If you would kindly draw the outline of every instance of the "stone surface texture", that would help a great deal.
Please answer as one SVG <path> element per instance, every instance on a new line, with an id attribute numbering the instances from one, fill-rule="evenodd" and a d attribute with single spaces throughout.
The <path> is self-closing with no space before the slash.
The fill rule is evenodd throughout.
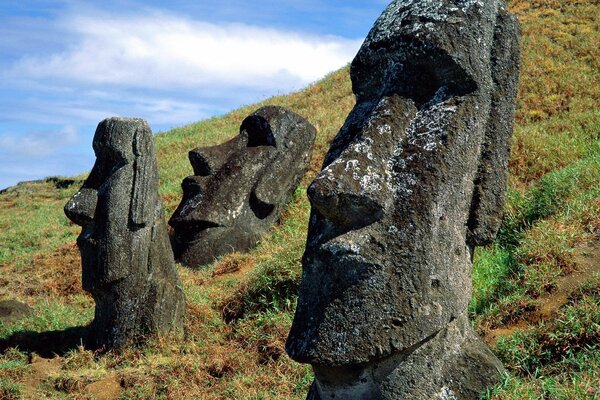
<path id="1" fill-rule="evenodd" d="M 147 336 L 167 333 L 175 329 L 180 329 L 185 306 L 183 291 L 175 266 L 158 191 L 158 173 L 151 130 L 145 121 L 140 119 L 111 118 L 103 121 L 98 125 L 93 141 L 96 161 L 90 174 L 80 190 L 69 200 L 65 207 L 66 216 L 83 228 L 77 240 L 81 255 L 83 289 L 91 293 L 96 303 L 95 318 L 90 328 L 90 339 L 95 347 L 118 348 Z"/>
<path id="2" fill-rule="evenodd" d="M 285 349 L 294 360 L 312 364 L 316 378 L 308 398 L 379 399 L 477 399 L 481 391 L 498 381 L 504 367 L 475 334 L 467 321 L 467 308 L 471 295 L 471 267 L 474 246 L 489 243 L 496 235 L 502 215 L 519 68 L 519 27 L 501 0 L 479 1 L 475 0 L 423 1 L 393 0 L 375 24 L 351 65 L 351 76 L 357 103 L 330 147 L 323 168 L 307 190 L 312 207 L 298 305 Z"/>
<path id="3" fill-rule="evenodd" d="M 182 181 L 183 199 L 169 222 L 174 229 L 172 243 L 177 260 L 186 265 L 195 267 L 214 261 L 218 256 L 236 251 L 244 251 L 256 245 L 262 234 L 278 220 L 282 208 L 287 204 L 309 166 L 316 130 L 306 119 L 283 107 L 267 106 L 258 110 L 243 121 L 239 135 L 222 145 L 193 149 L 188 155 L 195 174 Z"/>

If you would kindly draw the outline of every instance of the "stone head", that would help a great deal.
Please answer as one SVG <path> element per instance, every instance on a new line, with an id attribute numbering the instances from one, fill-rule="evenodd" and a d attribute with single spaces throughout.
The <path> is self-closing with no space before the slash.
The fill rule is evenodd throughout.
<path id="1" fill-rule="evenodd" d="M 301 362 L 331 367 L 363 364 L 411 349 L 438 332 L 459 315 L 464 315 L 471 294 L 470 271 L 473 240 L 469 222 L 482 216 L 480 206 L 474 199 L 478 181 L 482 180 L 481 156 L 488 140 L 487 136 L 494 91 L 493 82 L 494 66 L 491 60 L 499 1 L 454 0 L 445 2 L 393 1 L 377 21 L 351 65 L 351 78 L 357 103 L 330 148 L 321 171 L 308 188 L 308 196 L 312 207 L 297 311 L 286 348 L 291 357 Z M 502 182 L 490 188 L 490 196 L 502 196 Z M 486 235 L 492 238 L 498 226 L 490 226 Z M 506 148 L 509 139 L 502 136 Z"/>
<path id="2" fill-rule="evenodd" d="M 143 257 L 135 251 L 134 234 L 141 229 L 151 227 L 157 216 L 161 213 L 159 200 L 157 196 L 158 178 L 154 157 L 153 140 L 150 128 L 143 119 L 109 118 L 99 124 L 94 135 L 93 144 L 96 160 L 93 168 L 83 186 L 68 202 L 65 207 L 67 217 L 83 228 L 77 242 L 82 256 L 83 288 L 89 291 L 93 291 L 133 273 L 130 268 L 143 264 L 135 263 L 134 257 Z"/>
<path id="3" fill-rule="evenodd" d="M 196 266 L 212 262 L 219 255 L 248 249 L 255 245 L 262 233 L 276 221 L 283 206 L 288 202 L 308 167 L 316 131 L 304 118 L 282 107 L 268 106 L 260 109 L 242 121 L 239 135 L 227 142 L 220 145 L 195 149 L 188 154 L 195 174 L 182 182 L 183 199 L 168 223 L 174 228 L 173 245 L 176 258 L 186 265 Z"/>

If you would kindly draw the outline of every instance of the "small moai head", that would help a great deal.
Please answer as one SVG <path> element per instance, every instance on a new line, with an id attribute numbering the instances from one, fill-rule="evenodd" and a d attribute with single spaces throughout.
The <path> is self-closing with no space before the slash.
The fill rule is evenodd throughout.
<path id="1" fill-rule="evenodd" d="M 148 257 L 134 252 L 133 233 L 144 227 L 151 227 L 157 217 L 161 215 L 160 202 L 157 196 L 158 179 L 154 157 L 153 140 L 150 128 L 143 119 L 109 118 L 99 124 L 93 139 L 93 147 L 96 157 L 96 161 L 88 178 L 82 187 L 68 202 L 65 207 L 67 217 L 83 228 L 77 242 L 82 256 L 83 286 L 85 290 L 92 291 L 130 275 L 136 275 L 132 269 L 142 265 L 135 260 Z"/>
<path id="2" fill-rule="evenodd" d="M 447 328 L 453 320 L 464 317 L 471 294 L 470 266 L 474 240 L 469 229 L 470 221 L 501 213 L 501 208 L 490 211 L 489 202 L 503 197 L 505 180 L 489 185 L 487 169 L 501 168 L 507 159 L 512 123 L 508 123 L 510 132 L 488 131 L 498 118 L 512 121 L 518 61 L 516 25 L 498 1 L 457 0 L 444 2 L 413 2 L 398 0 L 392 2 L 377 21 L 351 65 L 351 78 L 357 103 L 330 147 L 322 170 L 308 188 L 308 197 L 312 206 L 297 311 L 286 346 L 287 353 L 297 361 L 313 364 L 318 382 L 336 382 L 336 394 L 342 398 L 380 398 L 373 394 L 382 389 L 372 380 L 383 379 L 399 361 Z M 501 47 L 513 62 L 509 83 L 493 81 L 503 68 L 491 59 L 496 46 Z M 484 160 L 482 156 L 495 135 L 502 151 Z M 479 223 L 479 234 L 492 239 L 499 226 Z M 505 90 L 507 106 L 494 105 L 496 93 Z M 382 362 L 381 367 L 365 372 L 375 362 Z M 501 117 L 492 112 L 493 107 L 501 111 Z M 481 201 L 474 201 L 476 191 Z"/>
<path id="3" fill-rule="evenodd" d="M 276 222 L 283 207 L 289 200 L 308 168 L 316 132 L 313 126 L 304 118 L 282 107 L 268 106 L 258 110 L 242 122 L 239 135 L 227 142 L 220 145 L 195 149 L 188 154 L 195 174 L 182 182 L 183 199 L 168 223 L 175 229 L 172 241 L 176 259 L 189 266 L 197 266 L 214 261 L 218 256 L 236 251 L 244 251 L 254 246 L 263 232 Z"/>

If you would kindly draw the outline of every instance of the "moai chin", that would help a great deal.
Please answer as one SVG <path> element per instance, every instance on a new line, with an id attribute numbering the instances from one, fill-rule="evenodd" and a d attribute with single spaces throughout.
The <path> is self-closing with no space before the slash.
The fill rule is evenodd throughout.
<path id="1" fill-rule="evenodd" d="M 176 259 L 187 266 L 195 267 L 214 261 L 216 257 L 236 251 L 244 251 L 254 247 L 262 234 L 278 220 L 281 211 L 290 199 L 309 166 L 316 130 L 306 119 L 283 107 L 267 106 L 256 111 L 242 122 L 239 135 L 221 145 L 194 149 L 188 155 L 194 171 L 194 176 L 187 177 L 182 183 L 183 199 L 168 223 L 175 229 L 172 241 Z"/>
<path id="2" fill-rule="evenodd" d="M 295 360 L 313 365 L 315 377 L 308 399 L 477 399 L 483 390 L 497 382 L 504 370 L 500 362 L 476 335 L 467 320 L 467 308 L 471 295 L 471 273 L 473 247 L 493 240 L 502 216 L 519 68 L 518 25 L 500 0 L 397 1 L 391 3 L 375 24 L 351 65 L 351 76 L 357 103 L 327 153 L 323 168 L 307 190 L 312 207 L 298 305 L 285 350 Z"/>
<path id="3" fill-rule="evenodd" d="M 183 290 L 175 266 L 158 191 L 158 174 L 151 130 L 143 119 L 108 118 L 98 125 L 93 141 L 96 161 L 90 174 L 80 190 L 65 205 L 65 213 L 69 219 L 83 227 L 77 242 L 82 260 L 82 278 L 84 290 L 90 292 L 96 303 L 95 317 L 90 329 L 90 337 L 93 347 L 118 348 L 148 336 L 166 333 L 175 329 L 180 329 L 185 306 Z"/>

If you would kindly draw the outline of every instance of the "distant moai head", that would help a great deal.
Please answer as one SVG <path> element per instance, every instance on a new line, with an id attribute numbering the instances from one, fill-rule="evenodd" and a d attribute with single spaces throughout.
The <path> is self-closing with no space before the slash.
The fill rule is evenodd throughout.
<path id="1" fill-rule="evenodd" d="M 282 209 L 288 202 L 308 168 L 316 132 L 315 128 L 304 118 L 282 107 L 268 106 L 258 110 L 242 122 L 239 135 L 222 145 L 193 149 L 188 155 L 195 174 L 182 181 L 183 199 L 168 223 L 174 228 L 173 245 L 176 259 L 189 266 L 197 266 L 211 262 L 218 256 L 236 251 L 243 251 L 253 247 L 260 238 L 262 233 L 276 222 Z"/>
<path id="2" fill-rule="evenodd" d="M 184 309 L 184 298 L 180 280 L 177 274 L 162 211 L 162 203 L 158 194 L 158 175 L 151 130 L 143 119 L 109 118 L 99 124 L 93 140 L 96 162 L 83 186 L 65 205 L 65 215 L 83 228 L 77 240 L 82 260 L 82 281 L 84 289 L 92 294 L 96 303 L 95 317 L 91 333 L 91 345 L 109 348 L 119 347 L 147 335 L 167 332 L 180 325 Z"/>
<path id="3" fill-rule="evenodd" d="M 65 206 L 65 214 L 73 221 L 84 228 L 77 241 L 81 250 L 83 269 L 83 285 L 85 290 L 92 291 L 96 288 L 116 281 L 128 275 L 134 275 L 131 267 L 142 266 L 130 258 L 141 255 L 131 254 L 133 235 L 136 230 L 142 227 L 151 226 L 158 214 L 161 214 L 161 203 L 158 198 L 158 177 L 154 157 L 153 141 L 150 128 L 143 119 L 110 118 L 103 121 L 99 124 L 93 139 L 93 147 L 96 157 L 96 161 L 90 174 L 83 186 Z"/>
<path id="4" fill-rule="evenodd" d="M 411 373 L 404 371 L 406 377 L 416 377 L 411 385 L 392 373 L 401 370 L 402 361 L 432 345 L 442 354 L 447 341 L 435 339 L 445 335 L 479 344 L 466 322 L 466 309 L 471 296 L 470 270 L 473 246 L 493 239 L 499 226 L 504 196 L 518 73 L 518 28 L 499 1 L 456 0 L 445 2 L 399 0 L 392 2 L 377 21 L 351 65 L 351 78 L 357 103 L 330 148 L 321 171 L 307 190 L 312 207 L 298 305 L 286 348 L 292 359 L 314 365 L 316 380 L 312 395 L 351 399 L 389 398 L 391 392 L 402 398 L 433 398 L 434 392 L 423 386 L 423 397 L 415 397 L 414 383 L 430 377 L 429 387 L 450 376 L 416 364 Z M 484 375 L 496 377 L 499 363 L 482 343 L 480 352 L 488 357 Z M 441 370 L 448 366 L 439 360 Z"/>

